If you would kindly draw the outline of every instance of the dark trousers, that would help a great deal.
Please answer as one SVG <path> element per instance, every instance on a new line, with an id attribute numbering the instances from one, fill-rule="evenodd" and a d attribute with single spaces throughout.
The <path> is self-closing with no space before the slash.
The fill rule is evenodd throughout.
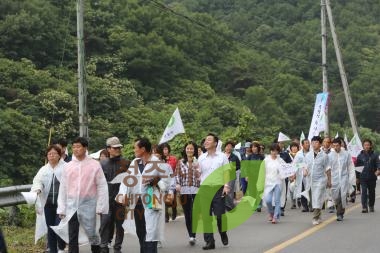
<path id="1" fill-rule="evenodd" d="M 146 226 L 144 212 L 144 207 L 141 198 L 139 198 L 136 204 L 134 211 L 134 217 L 136 229 L 136 233 L 139 240 L 140 248 L 140 253 L 144 253 L 144 244 L 146 236 Z"/>
<path id="2" fill-rule="evenodd" d="M 56 212 L 57 210 L 57 206 L 55 205 L 45 205 L 44 209 L 46 224 L 48 228 L 47 238 L 48 240 L 49 252 L 53 253 L 57 253 L 57 245 L 59 250 L 64 250 L 65 246 L 65 242 L 49 227 L 51 226 L 55 226 L 59 224 L 60 220 Z"/>
<path id="3" fill-rule="evenodd" d="M 77 213 L 75 213 L 71 218 L 69 222 L 69 253 L 79 253 L 78 237 L 79 235 L 79 223 L 77 215 Z"/>
<path id="4" fill-rule="evenodd" d="M 222 232 L 222 223 L 223 221 L 226 225 L 226 216 L 222 216 L 225 212 L 226 211 L 225 200 L 223 196 L 222 197 L 223 188 L 223 187 L 217 191 L 212 200 L 211 205 L 212 206 L 202 206 L 202 214 L 203 224 L 205 231 L 209 231 L 212 230 L 212 217 L 211 215 L 213 214 L 217 216 L 217 224 L 218 230 L 221 236 L 225 234 L 226 234 L 226 232 Z M 215 241 L 213 233 L 204 233 L 204 239 L 206 243 Z"/>
<path id="5" fill-rule="evenodd" d="M 376 180 L 360 179 L 361 191 L 361 199 L 362 207 L 364 208 L 368 208 L 367 202 L 369 205 L 369 207 L 374 207 L 375 201 L 375 196 Z"/>
<path id="6" fill-rule="evenodd" d="M 79 246 L 78 242 L 79 232 L 79 228 L 80 224 L 78 218 L 77 213 L 76 211 L 74 215 L 73 215 L 68 223 L 69 227 L 69 253 L 79 253 Z M 94 245 L 92 242 L 91 247 L 91 252 L 96 253 L 98 253 L 100 250 L 100 246 L 98 245 Z M 94 239 L 93 237 L 89 237 L 90 242 Z"/>
<path id="7" fill-rule="evenodd" d="M 183 209 L 185 218 L 186 226 L 188 233 L 189 237 L 194 237 L 194 239 L 196 235 L 192 230 L 192 212 L 194 199 L 196 195 L 194 194 L 182 194 L 184 195 L 180 195 L 181 204 Z"/>
<path id="8" fill-rule="evenodd" d="M 114 201 L 110 206 L 109 213 L 105 215 L 101 215 L 101 224 L 99 232 L 101 239 L 101 248 L 108 248 L 108 244 L 112 239 L 115 226 L 116 228 L 116 232 L 114 248 L 116 250 L 120 250 L 123 242 L 124 234 L 124 230 L 122 226 L 125 218 L 125 207 L 119 204 Z"/>
<path id="9" fill-rule="evenodd" d="M 336 207 L 337 213 L 336 211 L 337 216 L 342 215 L 344 215 L 345 211 L 345 208 L 343 208 L 343 205 L 341 197 L 341 192 L 339 192 L 339 194 L 336 200 L 335 198 L 334 200 Z"/>

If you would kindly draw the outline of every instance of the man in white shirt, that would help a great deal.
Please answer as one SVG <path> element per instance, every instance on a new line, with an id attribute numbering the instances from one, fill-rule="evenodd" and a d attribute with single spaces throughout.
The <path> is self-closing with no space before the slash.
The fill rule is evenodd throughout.
<path id="1" fill-rule="evenodd" d="M 206 245 L 202 248 L 205 250 L 215 249 L 215 242 L 213 234 L 209 232 L 212 226 L 212 213 L 217 216 L 217 223 L 222 242 L 224 246 L 228 246 L 228 237 L 226 231 L 222 231 L 222 216 L 225 212 L 226 209 L 224 196 L 230 191 L 230 185 L 223 183 L 229 181 L 228 178 L 225 178 L 226 174 L 223 168 L 221 169 L 210 177 L 209 176 L 215 171 L 225 165 L 229 164 L 227 156 L 223 153 L 216 150 L 218 142 L 218 138 L 216 135 L 209 133 L 205 139 L 204 146 L 207 151 L 199 157 L 199 176 L 202 189 L 208 188 L 206 192 L 214 192 L 218 189 L 211 202 L 211 206 L 209 205 L 202 209 L 203 227 L 206 233 L 204 233 L 204 238 Z M 206 205 L 202 205 L 203 208 Z"/>

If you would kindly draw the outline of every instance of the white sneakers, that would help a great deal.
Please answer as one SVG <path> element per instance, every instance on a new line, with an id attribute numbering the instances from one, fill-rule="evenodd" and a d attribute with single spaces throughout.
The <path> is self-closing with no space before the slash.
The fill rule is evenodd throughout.
<path id="1" fill-rule="evenodd" d="M 58 253 L 65 253 L 65 250 L 58 250 Z"/>
<path id="2" fill-rule="evenodd" d="M 189 243 L 191 246 L 195 245 L 196 241 L 197 240 L 193 237 L 190 237 L 189 239 Z"/>
<path id="3" fill-rule="evenodd" d="M 318 225 L 322 222 L 321 219 L 313 219 L 312 222 L 313 225 Z"/>

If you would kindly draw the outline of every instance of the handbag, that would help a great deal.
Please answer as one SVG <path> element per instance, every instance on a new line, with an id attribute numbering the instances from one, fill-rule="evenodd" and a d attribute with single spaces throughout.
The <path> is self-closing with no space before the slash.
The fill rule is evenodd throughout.
<path id="1" fill-rule="evenodd" d="M 174 201 L 174 194 L 172 193 L 166 193 L 164 196 L 164 201 L 166 206 L 172 206 Z"/>

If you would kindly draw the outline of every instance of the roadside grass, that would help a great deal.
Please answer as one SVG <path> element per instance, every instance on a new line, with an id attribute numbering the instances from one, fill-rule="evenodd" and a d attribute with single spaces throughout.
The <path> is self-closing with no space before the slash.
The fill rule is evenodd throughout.
<path id="1" fill-rule="evenodd" d="M 44 252 L 45 244 L 45 240 L 43 239 L 39 240 L 36 245 L 34 242 L 35 226 L 28 227 L 6 226 L 2 227 L 6 242 L 8 251 L 10 253 L 15 253 L 26 252 L 30 253 L 39 252 Z"/>

